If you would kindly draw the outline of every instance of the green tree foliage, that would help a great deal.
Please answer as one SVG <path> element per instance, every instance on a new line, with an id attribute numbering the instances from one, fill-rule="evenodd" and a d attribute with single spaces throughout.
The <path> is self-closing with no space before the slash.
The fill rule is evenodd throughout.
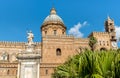
<path id="1" fill-rule="evenodd" d="M 87 52 L 83 52 L 78 55 L 73 56 L 73 57 L 68 59 L 68 61 L 67 61 L 62 65 L 58 66 L 55 70 L 55 71 L 52 76 L 54 78 L 120 78 L 120 52 L 114 51 L 105 51 L 99 52 L 85 51 Z"/>
<path id="2" fill-rule="evenodd" d="M 97 39 L 95 37 L 91 36 L 89 39 L 89 46 L 90 46 L 92 51 L 94 51 L 95 44 L 97 43 Z"/>

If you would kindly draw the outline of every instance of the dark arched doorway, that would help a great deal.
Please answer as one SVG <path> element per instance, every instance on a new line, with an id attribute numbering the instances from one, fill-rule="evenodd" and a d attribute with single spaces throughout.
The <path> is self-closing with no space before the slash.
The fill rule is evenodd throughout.
<path id="1" fill-rule="evenodd" d="M 107 49 L 103 47 L 99 49 L 101 50 L 99 51 L 106 51 Z"/>

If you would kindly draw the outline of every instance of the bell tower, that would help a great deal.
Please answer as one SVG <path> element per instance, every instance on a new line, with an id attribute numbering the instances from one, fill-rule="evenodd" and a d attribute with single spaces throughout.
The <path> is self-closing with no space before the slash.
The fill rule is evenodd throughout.
<path id="1" fill-rule="evenodd" d="M 108 32 L 110 36 L 111 46 L 113 49 L 117 48 L 117 42 L 115 28 L 114 24 L 114 20 L 112 20 L 108 15 L 106 22 L 105 20 L 105 32 Z"/>
<path id="2" fill-rule="evenodd" d="M 108 15 L 106 22 L 105 20 L 105 31 L 110 33 L 111 32 L 115 32 L 114 21 L 111 19 L 110 18 Z"/>
<path id="3" fill-rule="evenodd" d="M 114 24 L 114 20 L 110 19 L 109 15 L 107 19 L 105 22 L 105 31 L 109 33 L 111 37 L 111 40 L 115 40 L 116 42 L 116 34 Z"/>

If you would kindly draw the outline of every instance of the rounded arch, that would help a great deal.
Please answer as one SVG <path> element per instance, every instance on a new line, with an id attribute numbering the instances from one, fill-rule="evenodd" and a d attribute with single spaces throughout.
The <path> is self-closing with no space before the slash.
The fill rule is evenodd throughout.
<path id="1" fill-rule="evenodd" d="M 56 49 L 56 54 L 57 56 L 61 56 L 61 49 L 59 48 Z"/>
<path id="2" fill-rule="evenodd" d="M 1 56 L 2 57 L 1 60 L 8 61 L 9 59 L 9 54 L 7 52 L 3 52 Z"/>
<path id="3" fill-rule="evenodd" d="M 103 47 L 99 49 L 101 50 L 99 51 L 104 51 L 108 50 L 104 47 Z"/>
<path id="4" fill-rule="evenodd" d="M 7 73 L 8 76 L 10 72 L 10 71 L 8 68 Z"/>

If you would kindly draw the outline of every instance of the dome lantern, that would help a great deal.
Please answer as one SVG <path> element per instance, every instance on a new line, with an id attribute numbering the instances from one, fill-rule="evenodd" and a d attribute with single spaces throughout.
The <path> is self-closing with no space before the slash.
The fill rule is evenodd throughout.
<path id="1" fill-rule="evenodd" d="M 51 16 L 53 14 L 56 14 L 56 12 L 55 8 L 52 8 L 50 12 Z"/>

